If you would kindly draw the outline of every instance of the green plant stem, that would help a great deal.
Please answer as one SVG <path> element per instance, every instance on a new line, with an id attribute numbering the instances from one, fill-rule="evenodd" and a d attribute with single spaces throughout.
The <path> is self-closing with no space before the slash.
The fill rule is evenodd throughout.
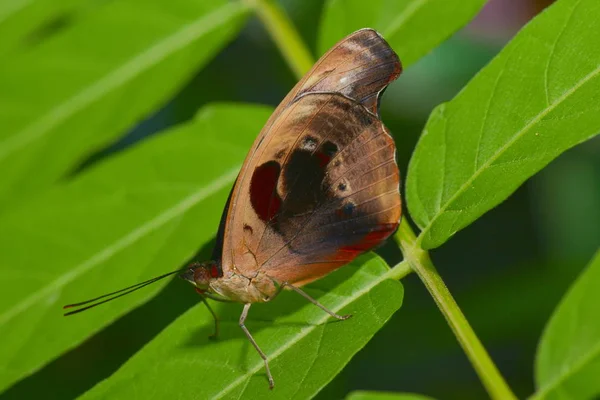
<path id="1" fill-rule="evenodd" d="M 454 333 L 463 349 L 466 353 L 492 399 L 516 399 L 462 313 L 431 261 L 428 253 L 417 246 L 415 235 L 404 218 L 396 235 L 405 259 L 385 274 L 392 279 L 401 279 L 414 270 L 426 286 Z M 314 62 L 307 48 L 283 10 L 271 0 L 244 0 L 253 7 L 299 80 L 310 69 Z"/>
<path id="2" fill-rule="evenodd" d="M 298 79 L 301 79 L 304 74 L 311 68 L 314 62 L 313 58 L 293 25 L 279 4 L 272 0 L 243 0 L 254 9 L 258 17 L 262 22 L 280 51 Z"/>
<path id="3" fill-rule="evenodd" d="M 405 260 L 392 267 L 386 274 L 386 278 L 398 280 L 400 280 L 412 272 L 412 269 L 409 263 Z"/>
<path id="4" fill-rule="evenodd" d="M 432 262 L 427 251 L 420 248 L 416 243 L 416 237 L 408 223 L 403 219 L 399 229 L 395 236 L 405 258 L 427 288 L 472 364 L 491 398 L 496 399 L 517 399 L 503 378 L 452 296 Z"/>

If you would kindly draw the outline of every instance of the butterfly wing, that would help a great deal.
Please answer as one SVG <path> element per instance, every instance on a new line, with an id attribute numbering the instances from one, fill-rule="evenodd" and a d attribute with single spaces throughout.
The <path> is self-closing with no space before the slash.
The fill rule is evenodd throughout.
<path id="1" fill-rule="evenodd" d="M 236 270 L 247 276 L 252 276 L 262 269 L 277 280 L 300 283 L 317 278 L 348 262 L 361 253 L 382 242 L 396 229 L 400 216 L 399 178 L 393 141 L 377 116 L 379 96 L 389 82 L 395 79 L 401 71 L 399 60 L 387 43 L 373 30 L 365 29 L 350 35 L 321 58 L 278 107 L 253 145 L 232 192 L 223 226 L 218 238 L 223 244 L 221 261 L 224 272 Z"/>

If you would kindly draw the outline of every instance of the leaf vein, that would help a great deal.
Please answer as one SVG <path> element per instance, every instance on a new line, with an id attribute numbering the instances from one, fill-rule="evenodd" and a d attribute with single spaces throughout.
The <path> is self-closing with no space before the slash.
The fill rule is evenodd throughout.
<path id="1" fill-rule="evenodd" d="M 549 84 L 549 72 L 550 66 L 555 57 L 555 52 L 557 44 L 563 35 L 565 31 L 571 20 L 575 10 L 581 1 L 581 0 L 575 3 L 568 16 L 565 21 L 565 24 L 561 28 L 556 37 L 550 49 L 550 53 L 544 71 L 544 90 L 546 98 L 546 103 L 549 107 L 550 103 Z"/>
<path id="2" fill-rule="evenodd" d="M 397 30 L 399 30 L 403 24 L 428 2 L 426 0 L 416 0 L 411 4 L 404 9 L 388 26 L 384 31 L 383 36 L 387 37 L 395 34 Z"/>

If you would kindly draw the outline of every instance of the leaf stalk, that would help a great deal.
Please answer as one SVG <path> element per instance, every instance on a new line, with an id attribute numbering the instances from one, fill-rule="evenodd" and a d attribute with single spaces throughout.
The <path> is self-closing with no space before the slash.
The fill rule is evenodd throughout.
<path id="1" fill-rule="evenodd" d="M 418 246 L 416 237 L 407 221 L 403 219 L 399 229 L 395 236 L 405 258 L 424 284 L 444 317 L 470 361 L 488 393 L 492 399 L 517 399 L 514 395 L 470 325 L 451 294 L 431 260 L 429 253 Z"/>
<path id="2" fill-rule="evenodd" d="M 313 57 L 287 15 L 280 5 L 276 2 L 272 0 L 242 0 L 248 5 L 253 8 L 257 16 L 266 29 L 297 78 L 301 79 L 306 72 L 308 72 L 314 63 Z"/>

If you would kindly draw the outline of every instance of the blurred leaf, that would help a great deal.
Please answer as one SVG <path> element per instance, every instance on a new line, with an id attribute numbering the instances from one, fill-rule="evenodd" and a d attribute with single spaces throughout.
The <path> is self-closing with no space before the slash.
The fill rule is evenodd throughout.
<path id="1" fill-rule="evenodd" d="M 312 397 L 342 369 L 355 353 L 363 347 L 401 305 L 404 290 L 399 282 L 384 278 L 388 267 L 378 256 L 370 253 L 314 284 L 307 291 L 334 312 L 352 313 L 354 318 L 344 321 L 337 321 L 295 293 L 284 292 L 271 303 L 254 305 L 250 311 L 247 326 L 269 359 L 276 386 L 272 393 L 268 387 L 263 362 L 237 324 L 241 308 L 239 304 L 218 304 L 218 314 L 222 316 L 220 338 L 216 342 L 207 339 L 212 330 L 212 317 L 201 303 L 179 318 L 110 378 L 104 381 L 86 394 L 85 398 L 167 398 L 175 393 L 181 398 L 256 398 L 303 399 Z"/>
<path id="2" fill-rule="evenodd" d="M 430 51 L 469 22 L 485 4 L 486 0 L 372 0 L 367 2 L 363 0 L 330 0 L 325 7 L 320 30 L 318 49 L 323 53 L 348 34 L 359 29 L 367 27 L 373 28 L 380 32 L 398 54 L 405 68 L 412 64 Z"/>
<path id="3" fill-rule="evenodd" d="M 591 263 L 574 284 L 555 311 L 542 336 L 536 360 L 536 383 L 539 391 L 532 397 L 539 399 L 587 399 L 596 398 L 600 393 L 600 382 L 598 378 L 600 374 L 600 320 L 598 316 L 598 306 L 600 302 L 600 250 L 595 256 Z"/>
<path id="4" fill-rule="evenodd" d="M 82 2 L 79 0 L 7 0 L 0 3 L 0 56 L 5 56 L 5 54 L 23 44 L 34 31 L 59 25 L 63 22 L 65 17 L 77 4 Z"/>
<path id="5" fill-rule="evenodd" d="M 239 30 L 246 9 L 238 3 L 224 0 L 206 2 L 143 0 L 111 1 L 48 41 L 27 52 L 0 64 L 0 171 L 0 205 L 9 201 L 13 204 L 34 193 L 39 194 L 94 150 L 106 144 L 167 100 Z"/>
<path id="6" fill-rule="evenodd" d="M 384 392 L 366 391 L 356 391 L 349 394 L 346 398 L 346 400 L 431 400 L 431 397 L 425 396 L 419 394 L 403 393 Z"/>
<path id="7" fill-rule="evenodd" d="M 539 226 L 539 241 L 551 258 L 561 260 L 569 260 L 583 266 L 589 259 L 589 255 L 593 253 L 599 244 L 600 232 L 600 191 L 597 186 L 600 181 L 600 137 L 596 136 L 586 146 L 582 146 L 564 154 L 539 173 L 531 191 L 536 204 L 532 207 L 532 213 Z"/>
<path id="8" fill-rule="evenodd" d="M 75 315 L 66 319 L 62 317 L 62 306 L 118 289 L 178 268 L 215 234 L 226 197 L 248 149 L 270 113 L 270 108 L 245 105 L 221 105 L 207 108 L 192 122 L 156 136 L 100 164 L 71 183 L 54 188 L 28 204 L 4 215 L 0 221 L 0 330 L 3 367 L 0 371 L 0 389 L 31 373 L 145 300 L 161 289 L 163 282 L 89 312 Z"/>
<path id="9" fill-rule="evenodd" d="M 600 2 L 593 0 L 559 0 L 525 27 L 505 49 L 465 87 L 454 100 L 439 107 L 432 113 L 411 160 L 407 178 L 407 200 L 411 216 L 422 230 L 420 238 L 423 248 L 428 249 L 439 246 L 455 233 L 504 200 L 524 181 L 564 151 L 598 133 L 600 129 L 600 51 L 588 51 L 598 42 L 596 33 L 600 28 Z"/>

